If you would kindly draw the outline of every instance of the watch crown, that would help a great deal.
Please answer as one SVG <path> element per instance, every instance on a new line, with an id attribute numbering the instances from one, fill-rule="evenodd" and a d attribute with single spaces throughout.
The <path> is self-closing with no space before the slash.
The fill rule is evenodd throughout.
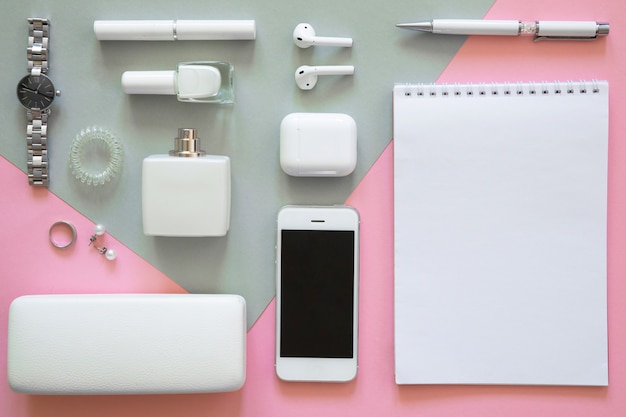
<path id="1" fill-rule="evenodd" d="M 56 90 L 55 92 L 55 96 L 57 96 L 57 97 L 61 95 L 61 91 L 60 90 Z"/>

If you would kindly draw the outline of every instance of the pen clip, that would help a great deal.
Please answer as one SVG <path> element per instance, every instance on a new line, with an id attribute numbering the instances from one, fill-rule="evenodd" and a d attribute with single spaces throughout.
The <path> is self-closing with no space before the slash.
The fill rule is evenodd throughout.
<path id="1" fill-rule="evenodd" d="M 608 35 L 610 28 L 609 23 L 585 22 L 568 22 L 546 21 L 538 21 L 535 26 L 536 34 L 534 41 L 536 42 L 544 40 L 578 40 L 587 41 L 596 40 L 601 35 Z"/>
<path id="2" fill-rule="evenodd" d="M 597 35 L 592 37 L 584 36 L 535 36 L 534 42 L 538 42 L 546 40 L 549 41 L 564 41 L 562 40 L 569 41 L 592 41 L 597 39 Z"/>

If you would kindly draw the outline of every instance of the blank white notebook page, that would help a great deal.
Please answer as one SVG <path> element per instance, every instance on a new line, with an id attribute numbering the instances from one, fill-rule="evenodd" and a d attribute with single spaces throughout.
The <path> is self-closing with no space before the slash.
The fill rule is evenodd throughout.
<path id="1" fill-rule="evenodd" d="M 587 82 L 491 84 L 485 85 L 396 85 L 393 89 L 395 246 L 395 367 L 397 384 L 473 384 L 608 385 L 606 270 L 607 154 L 608 144 L 608 82 Z"/>

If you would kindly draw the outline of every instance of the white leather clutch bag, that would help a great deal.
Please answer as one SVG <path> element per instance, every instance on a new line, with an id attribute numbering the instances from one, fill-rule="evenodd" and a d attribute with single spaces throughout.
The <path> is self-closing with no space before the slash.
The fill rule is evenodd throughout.
<path id="1" fill-rule="evenodd" d="M 246 301 L 238 295 L 147 294 L 129 295 L 39 295 L 19 297 L 12 302 L 9 313 L 8 358 L 7 364 L 9 385 L 14 391 L 33 394 L 141 394 L 196 393 L 231 391 L 239 389 L 245 381 L 246 351 Z"/>

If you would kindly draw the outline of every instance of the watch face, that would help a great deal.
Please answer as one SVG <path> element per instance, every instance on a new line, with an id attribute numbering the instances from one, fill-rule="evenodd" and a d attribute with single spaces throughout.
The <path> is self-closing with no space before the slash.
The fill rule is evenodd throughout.
<path id="1" fill-rule="evenodd" d="M 20 102 L 26 109 L 37 109 L 41 110 L 46 109 L 52 104 L 56 93 L 53 83 L 46 75 L 27 75 L 19 81 L 17 88 L 17 95 Z"/>

